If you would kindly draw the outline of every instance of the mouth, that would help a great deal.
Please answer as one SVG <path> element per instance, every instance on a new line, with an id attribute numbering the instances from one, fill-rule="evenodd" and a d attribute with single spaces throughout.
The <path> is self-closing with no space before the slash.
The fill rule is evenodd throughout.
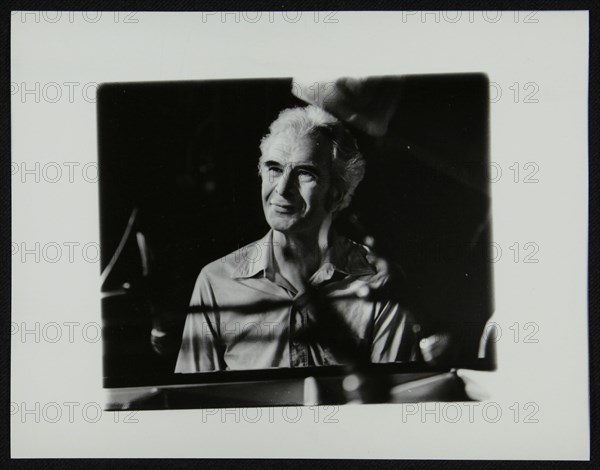
<path id="1" fill-rule="evenodd" d="M 287 204 L 270 203 L 270 204 L 276 212 L 280 213 L 285 214 L 293 213 L 295 211 L 295 207 L 293 205 Z"/>

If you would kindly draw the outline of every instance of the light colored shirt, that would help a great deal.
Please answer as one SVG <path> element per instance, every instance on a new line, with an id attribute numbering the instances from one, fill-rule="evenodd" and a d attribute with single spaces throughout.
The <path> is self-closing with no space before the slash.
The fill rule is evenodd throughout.
<path id="1" fill-rule="evenodd" d="M 349 345 L 371 362 L 390 362 L 416 360 L 418 345 L 408 314 L 394 301 L 373 301 L 351 295 L 366 283 L 376 289 L 389 283 L 388 273 L 378 270 L 376 260 L 368 248 L 342 237 L 337 237 L 320 267 L 309 280 L 309 284 L 328 300 L 327 322 L 319 321 L 321 312 L 278 273 L 274 263 L 272 231 L 269 231 L 262 239 L 209 264 L 200 272 L 195 285 L 190 305 L 202 311 L 187 314 L 175 372 L 188 373 L 223 370 L 257 369 L 341 364 L 347 361 L 344 349 L 335 345 Z M 328 341 L 317 341 L 314 336 L 301 335 L 314 326 L 327 329 Z M 251 305 L 258 306 L 259 311 L 255 308 L 242 308 Z"/>

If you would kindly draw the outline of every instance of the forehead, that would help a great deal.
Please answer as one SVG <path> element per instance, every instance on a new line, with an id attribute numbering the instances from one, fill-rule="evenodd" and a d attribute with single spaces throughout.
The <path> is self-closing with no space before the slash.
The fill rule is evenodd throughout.
<path id="1" fill-rule="evenodd" d="M 295 136 L 282 134 L 274 136 L 268 150 L 268 154 L 263 157 L 269 160 L 274 160 L 283 164 L 290 164 L 311 163 L 318 166 L 329 166 L 331 159 L 331 141 L 319 135 Z"/>

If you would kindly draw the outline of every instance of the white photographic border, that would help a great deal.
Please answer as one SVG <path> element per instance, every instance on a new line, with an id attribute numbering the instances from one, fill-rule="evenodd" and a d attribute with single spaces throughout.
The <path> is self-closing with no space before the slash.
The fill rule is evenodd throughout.
<path id="1" fill-rule="evenodd" d="M 443 12 L 13 12 L 11 24 L 12 204 L 11 457 L 223 457 L 417 459 L 589 459 L 588 335 L 587 324 L 588 174 L 588 11 Z M 503 335 L 497 342 L 499 368 L 495 373 L 464 371 L 466 381 L 489 395 L 487 400 L 474 403 L 429 403 L 296 408 L 150 411 L 110 413 L 102 411 L 102 348 L 98 336 L 101 314 L 99 294 L 97 152 L 95 89 L 99 83 L 112 82 L 290 77 L 329 77 L 482 72 L 490 77 L 491 161 L 498 172 L 492 185 L 493 237 L 500 257 L 494 262 L 495 321 Z"/>

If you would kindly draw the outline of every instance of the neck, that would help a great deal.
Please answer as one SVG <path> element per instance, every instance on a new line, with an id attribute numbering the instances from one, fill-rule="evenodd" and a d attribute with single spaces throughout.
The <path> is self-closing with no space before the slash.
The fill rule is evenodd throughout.
<path id="1" fill-rule="evenodd" d="M 319 231 L 311 233 L 285 233 L 277 231 L 273 231 L 273 251 L 277 264 L 285 270 L 286 267 L 299 271 L 304 277 L 308 278 L 317 270 L 325 256 L 333 236 L 333 232 L 331 229 L 331 222 L 322 225 Z"/>

